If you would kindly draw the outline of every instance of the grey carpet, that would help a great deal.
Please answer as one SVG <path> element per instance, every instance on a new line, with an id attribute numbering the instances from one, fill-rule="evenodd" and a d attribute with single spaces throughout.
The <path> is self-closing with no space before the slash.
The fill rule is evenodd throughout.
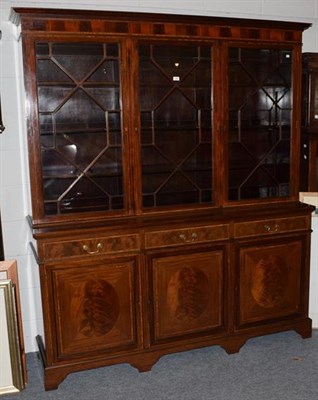
<path id="1" fill-rule="evenodd" d="M 251 339 L 241 349 L 239 353 L 229 355 L 221 348 L 217 346 L 164 356 L 149 372 L 141 373 L 129 365 L 124 364 L 71 374 L 62 382 L 57 390 L 44 392 L 41 363 L 36 353 L 28 353 L 27 362 L 29 383 L 26 389 L 16 394 L 3 395 L 4 400 L 149 400 L 305 400 L 318 400 L 318 331 L 314 330 L 312 338 L 303 340 L 296 332 L 288 332 Z"/>

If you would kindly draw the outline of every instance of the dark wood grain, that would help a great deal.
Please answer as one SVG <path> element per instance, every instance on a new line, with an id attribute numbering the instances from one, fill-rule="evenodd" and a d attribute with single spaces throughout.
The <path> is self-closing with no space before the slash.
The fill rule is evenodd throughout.
<path id="1" fill-rule="evenodd" d="M 236 352 L 251 337 L 294 329 L 303 337 L 310 337 L 311 329 L 308 307 L 311 217 L 313 207 L 298 202 L 300 177 L 301 53 L 302 31 L 310 26 L 302 23 L 162 14 L 15 8 L 11 20 L 22 25 L 25 88 L 28 105 L 27 124 L 32 213 L 28 218 L 37 246 L 41 286 L 45 340 L 37 337 L 44 363 L 45 389 L 54 390 L 69 373 L 119 363 L 129 363 L 142 371 L 149 370 L 162 355 L 212 345 L 220 345 L 229 353 Z"/>

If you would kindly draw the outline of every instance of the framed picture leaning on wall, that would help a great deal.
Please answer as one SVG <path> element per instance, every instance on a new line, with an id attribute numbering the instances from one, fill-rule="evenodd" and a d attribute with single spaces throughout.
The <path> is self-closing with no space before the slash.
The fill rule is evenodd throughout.
<path id="1" fill-rule="evenodd" d="M 21 357 L 17 319 L 15 300 L 14 287 L 11 279 L 7 279 L 5 280 L 0 280 L 0 360 L 0 394 L 1 394 L 19 391 L 24 388 Z"/>
<path id="2" fill-rule="evenodd" d="M 0 395 L 13 392 L 19 391 L 25 387 L 27 380 L 26 362 L 25 357 L 22 323 L 20 303 L 17 263 L 14 259 L 9 261 L 0 261 Z"/>

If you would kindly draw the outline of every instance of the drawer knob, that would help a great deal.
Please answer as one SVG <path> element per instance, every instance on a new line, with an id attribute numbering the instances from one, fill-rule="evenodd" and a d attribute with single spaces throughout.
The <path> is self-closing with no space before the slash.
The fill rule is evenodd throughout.
<path id="1" fill-rule="evenodd" d="M 96 249 L 97 250 L 93 251 L 88 247 L 90 246 L 84 245 L 82 246 L 83 250 L 89 254 L 93 255 L 94 254 L 98 254 L 103 247 L 104 247 L 103 243 L 99 242 L 96 247 Z"/>
<path id="2" fill-rule="evenodd" d="M 279 228 L 279 225 L 277 224 L 271 225 L 265 224 L 264 227 L 265 230 L 269 232 L 278 232 Z"/>
<path id="3" fill-rule="evenodd" d="M 184 234 L 180 234 L 179 237 L 181 239 L 185 242 L 187 243 L 194 242 L 197 238 L 198 237 L 197 233 L 193 232 L 190 236 L 190 234 L 188 235 Z"/>

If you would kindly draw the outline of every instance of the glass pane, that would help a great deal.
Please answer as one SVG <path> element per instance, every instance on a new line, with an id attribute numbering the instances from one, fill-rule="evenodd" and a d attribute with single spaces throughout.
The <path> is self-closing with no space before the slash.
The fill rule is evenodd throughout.
<path id="1" fill-rule="evenodd" d="M 273 197 L 285 197 L 289 195 L 290 168 L 290 128 L 292 93 L 291 84 L 292 52 L 287 50 L 230 48 L 229 53 L 229 175 L 229 187 L 228 194 L 229 200 L 255 199 Z"/>
<path id="2" fill-rule="evenodd" d="M 119 46 L 115 43 L 106 44 L 74 43 L 39 43 L 36 48 L 37 56 L 37 77 L 39 118 L 41 139 L 44 205 L 46 215 L 90 211 L 123 209 L 124 205 L 122 158 L 121 95 L 119 57 Z"/>
<path id="3" fill-rule="evenodd" d="M 142 202 L 144 207 L 151 207 L 212 202 L 212 128 L 211 117 L 212 113 L 211 96 L 212 92 L 211 83 L 211 46 L 140 45 L 139 50 L 139 61 L 140 71 L 139 75 L 140 89 L 142 180 Z"/>

